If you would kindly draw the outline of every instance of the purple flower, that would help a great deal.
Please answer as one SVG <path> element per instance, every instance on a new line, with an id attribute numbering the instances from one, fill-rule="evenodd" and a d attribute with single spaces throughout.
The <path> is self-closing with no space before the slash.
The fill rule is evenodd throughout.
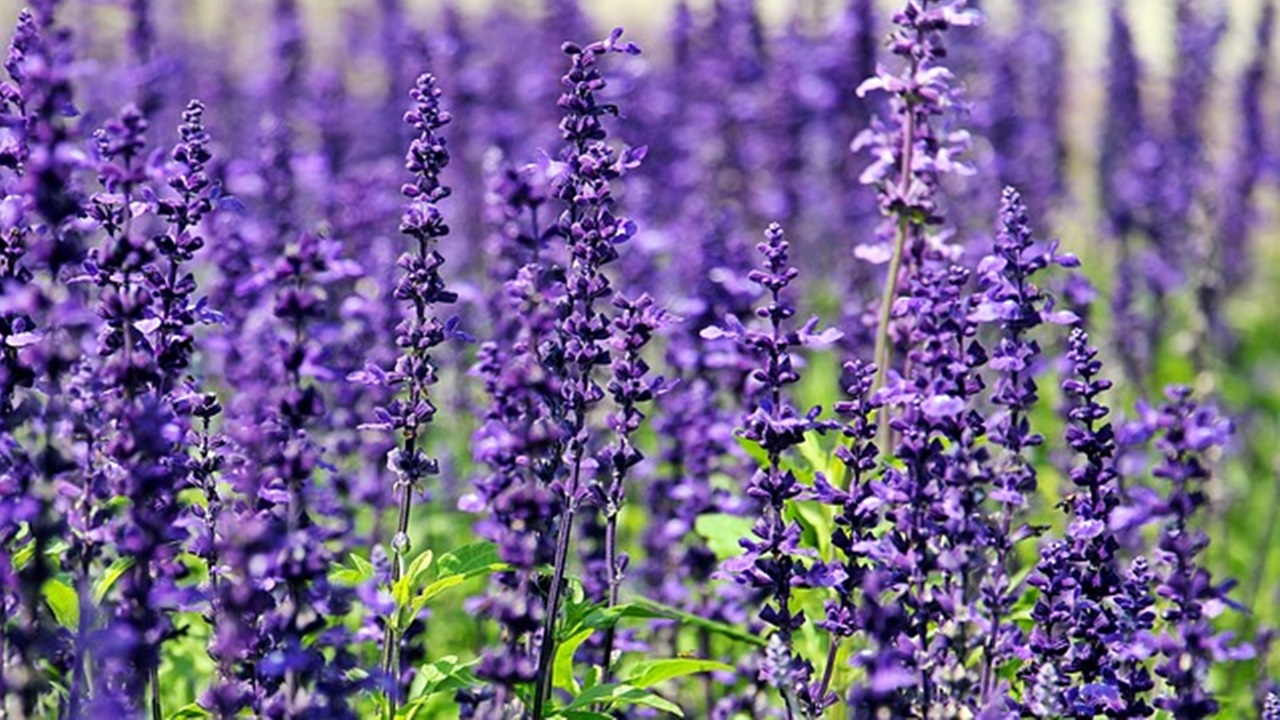
<path id="1" fill-rule="evenodd" d="M 792 603 L 793 588 L 807 586 L 817 564 L 805 564 L 799 547 L 800 525 L 783 517 L 787 501 L 799 497 L 804 490 L 792 471 L 783 467 L 782 457 L 813 433 L 829 430 L 832 423 L 817 420 L 820 409 L 816 407 L 802 415 L 785 399 L 785 388 L 799 381 L 794 350 L 812 343 L 812 335 L 786 329 L 795 311 L 783 293 L 799 274 L 789 263 L 789 248 L 781 227 L 774 223 L 765 231 L 765 240 L 756 246 L 763 259 L 761 268 L 751 272 L 749 278 L 764 291 L 764 300 L 754 314 L 766 323 L 761 330 L 745 328 L 739 323 L 720 333 L 734 336 L 743 351 L 756 356 L 760 365 L 751 375 L 759 386 L 753 408 L 744 420 L 739 435 L 760 447 L 767 459 L 753 475 L 745 492 L 762 505 L 761 516 L 752 529 L 753 537 L 738 541 L 747 552 L 724 563 L 725 574 L 737 583 L 766 591 L 766 603 L 758 616 L 771 627 L 782 648 L 767 656 L 760 680 L 784 683 L 776 686 L 789 704 L 793 694 L 805 694 L 812 668 L 791 650 L 792 637 L 805 623 L 804 611 L 797 612 Z M 827 704 L 825 697 L 810 699 L 810 709 Z M 836 574 L 821 572 L 833 583 L 838 581 Z"/>

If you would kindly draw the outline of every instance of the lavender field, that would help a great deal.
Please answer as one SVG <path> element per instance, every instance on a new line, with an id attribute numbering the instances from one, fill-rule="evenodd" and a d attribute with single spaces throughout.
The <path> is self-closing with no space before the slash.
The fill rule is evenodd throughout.
<path id="1" fill-rule="evenodd" d="M 1280 93 L 1274 2 L 1099 0 L 673 1 L 657 19 L 632 4 L 561 0 L 426 4 L 379 0 L 182 3 L 163 0 L 5 0 L 7 53 L 0 79 L 0 718 L 730 719 L 1280 718 L 1280 211 Z"/>

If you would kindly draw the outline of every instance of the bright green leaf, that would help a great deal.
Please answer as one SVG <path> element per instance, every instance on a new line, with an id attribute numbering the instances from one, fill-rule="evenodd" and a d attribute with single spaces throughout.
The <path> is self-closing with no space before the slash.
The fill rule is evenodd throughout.
<path id="1" fill-rule="evenodd" d="M 708 548 L 721 560 L 739 555 L 743 552 L 738 540 L 749 535 L 754 524 L 753 519 L 723 513 L 701 514 L 695 522 L 695 532 L 707 541 Z"/>
<path id="2" fill-rule="evenodd" d="M 410 587 L 416 587 L 420 582 L 432 563 L 433 555 L 432 551 L 428 549 L 416 557 L 410 565 L 405 576 L 410 579 Z"/>
<path id="3" fill-rule="evenodd" d="M 722 671 L 733 671 L 733 667 L 721 662 L 704 659 L 682 658 L 673 658 L 640 662 L 636 665 L 628 677 L 622 680 L 625 684 L 644 689 L 672 679 L 698 673 Z"/>
<path id="4" fill-rule="evenodd" d="M 96 581 L 93 588 L 93 599 L 95 604 L 101 604 L 113 586 L 134 564 L 134 559 L 130 557 L 121 557 L 116 559 Z"/>
<path id="5" fill-rule="evenodd" d="M 553 686 L 567 690 L 572 694 L 578 694 L 581 690 L 579 684 L 573 673 L 573 660 L 577 650 L 583 643 L 593 635 L 594 631 L 588 628 L 579 631 L 557 645 L 552 671 Z"/>
<path id="6" fill-rule="evenodd" d="M 43 590 L 44 597 L 59 624 L 68 629 L 78 629 L 80 616 L 79 597 L 75 590 L 65 583 L 56 579 L 49 579 L 44 583 Z"/>
<path id="7" fill-rule="evenodd" d="M 167 715 L 168 720 L 193 720 L 213 717 L 206 709 L 195 703 L 191 703 L 176 710 Z"/>
<path id="8" fill-rule="evenodd" d="M 681 717 L 683 713 L 679 706 L 647 690 L 623 684 L 607 684 L 595 687 L 580 694 L 567 706 L 560 710 L 561 714 L 577 710 L 584 710 L 600 702 L 611 708 L 639 705 L 649 707 Z"/>
<path id="9" fill-rule="evenodd" d="M 734 626 L 712 620 L 646 599 L 638 599 L 631 604 L 654 613 L 660 617 L 677 621 L 683 624 L 704 629 L 712 633 L 734 640 L 750 644 L 759 647 L 763 647 L 767 644 L 765 639 L 758 635 L 749 633 Z"/>
<path id="10" fill-rule="evenodd" d="M 439 577 L 443 577 L 451 575 L 472 575 L 477 573 L 490 572 L 497 570 L 494 566 L 502 566 L 495 543 L 481 541 L 462 546 L 441 556 L 438 561 Z"/>
<path id="11" fill-rule="evenodd" d="M 360 574 L 363 580 L 367 580 L 373 577 L 376 571 L 372 564 L 359 555 L 353 553 L 350 557 L 352 563 L 354 567 Z"/>
<path id="12" fill-rule="evenodd" d="M 459 662 L 457 656 L 450 655 L 441 658 L 431 663 L 421 666 L 420 675 L 425 683 L 421 692 L 424 697 L 441 693 L 452 693 L 464 688 L 472 687 L 481 684 L 470 669 L 479 663 L 479 659 L 474 659 L 464 662 Z"/>

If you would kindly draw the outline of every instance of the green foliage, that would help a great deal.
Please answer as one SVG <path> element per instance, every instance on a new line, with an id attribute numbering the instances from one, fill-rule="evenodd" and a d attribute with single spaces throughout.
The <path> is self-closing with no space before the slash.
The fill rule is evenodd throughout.
<path id="1" fill-rule="evenodd" d="M 646 689 L 669 680 L 694 674 L 719 671 L 732 672 L 734 668 L 724 663 L 712 660 L 684 658 L 667 659 L 644 661 L 635 665 L 628 676 L 623 679 L 623 683 L 642 689 Z"/>
<path id="2" fill-rule="evenodd" d="M 42 590 L 46 602 L 53 613 L 57 622 L 65 628 L 72 630 L 78 628 L 80 620 L 80 605 L 78 595 L 74 589 L 60 580 L 51 578 L 44 583 Z"/>
<path id="3" fill-rule="evenodd" d="M 739 555 L 742 549 L 738 542 L 740 538 L 749 536 L 754 522 L 751 518 L 721 513 L 699 515 L 695 522 L 695 532 L 705 540 L 709 549 L 721 560 Z"/>

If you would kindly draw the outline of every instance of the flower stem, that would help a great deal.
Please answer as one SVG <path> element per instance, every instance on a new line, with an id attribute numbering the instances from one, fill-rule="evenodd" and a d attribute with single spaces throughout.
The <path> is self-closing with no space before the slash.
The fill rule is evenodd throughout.
<path id="1" fill-rule="evenodd" d="M 904 209 L 899 211 L 893 250 L 881 300 L 874 355 L 876 370 L 871 390 L 872 394 L 885 386 L 892 357 L 892 346 L 889 335 L 892 318 L 892 307 L 896 298 L 911 222 Z M 905 101 L 903 128 L 900 153 L 902 157 L 898 180 L 898 198 L 906 198 L 911 185 L 913 169 L 916 128 L 916 114 L 914 106 L 909 97 Z M 877 444 L 882 452 L 887 450 L 890 439 L 888 409 L 878 413 Z M 919 69 L 919 61 L 913 58 L 910 64 L 909 78 L 914 79 Z"/>
<path id="2" fill-rule="evenodd" d="M 555 628 L 566 569 L 569 544 L 573 520 L 576 512 L 576 498 L 579 485 L 582 457 L 582 448 L 575 448 L 574 466 L 558 533 L 555 552 L 553 573 L 544 622 L 533 701 L 532 720 L 543 720 L 545 703 L 551 687 L 552 664 L 555 651 Z"/>

